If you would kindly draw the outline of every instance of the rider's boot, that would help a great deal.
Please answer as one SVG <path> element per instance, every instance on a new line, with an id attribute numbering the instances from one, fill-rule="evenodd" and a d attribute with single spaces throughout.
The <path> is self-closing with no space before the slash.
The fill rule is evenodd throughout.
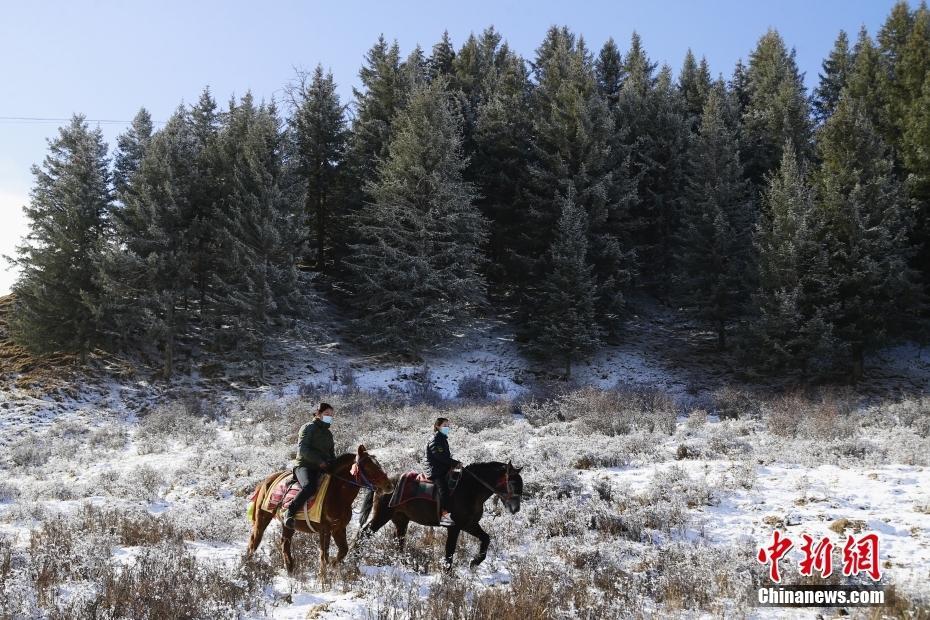
<path id="1" fill-rule="evenodd" d="M 443 511 L 438 525 L 445 527 L 453 527 L 456 525 L 449 512 L 447 511 Z"/>

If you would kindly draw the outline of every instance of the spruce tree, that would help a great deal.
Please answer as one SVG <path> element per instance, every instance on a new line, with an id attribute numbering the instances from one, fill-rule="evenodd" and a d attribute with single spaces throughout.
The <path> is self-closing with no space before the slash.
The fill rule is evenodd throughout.
<path id="1" fill-rule="evenodd" d="M 193 310 L 185 301 L 198 293 L 196 275 L 193 270 L 196 245 L 192 225 L 198 212 L 192 202 L 196 194 L 192 187 L 203 179 L 197 174 L 196 159 L 200 144 L 183 106 L 177 110 L 162 129 L 155 134 L 132 180 L 125 205 L 114 214 L 114 241 L 107 246 L 100 277 L 109 293 L 110 303 L 107 315 L 123 346 L 144 352 L 150 342 L 161 351 L 163 377 L 173 376 L 179 346 L 191 333 Z"/>
<path id="2" fill-rule="evenodd" d="M 219 134 L 222 121 L 209 88 L 205 88 L 198 101 L 184 118 L 189 125 L 190 135 L 193 139 L 193 152 L 191 156 L 193 180 L 188 184 L 184 218 L 188 228 L 185 238 L 190 248 L 190 259 L 195 285 L 193 293 L 185 291 L 183 302 L 186 313 L 196 307 L 197 318 L 201 325 L 201 336 L 207 336 L 209 328 L 217 323 L 218 317 L 212 316 L 207 300 L 212 275 L 222 264 L 222 258 L 216 250 L 215 231 L 221 226 L 222 214 L 218 210 L 230 190 L 230 177 L 226 174 L 219 142 Z"/>
<path id="3" fill-rule="evenodd" d="M 609 38 L 600 51 L 595 62 L 595 68 L 598 90 L 607 102 L 609 108 L 613 110 L 617 105 L 625 76 L 622 56 L 613 38 Z"/>
<path id="4" fill-rule="evenodd" d="M 14 311 L 10 321 L 11 334 L 17 342 L 36 352 L 68 351 L 80 354 L 84 361 L 90 349 L 102 343 L 98 315 L 104 297 L 96 277 L 96 267 L 107 230 L 111 199 L 107 147 L 99 128 L 90 130 L 83 116 L 75 115 L 67 126 L 60 128 L 58 136 L 48 142 L 49 150 L 41 167 L 36 165 L 31 168 L 35 179 L 28 206 L 24 208 L 28 221 L 29 230 L 12 263 L 21 269 L 12 290 L 15 296 Z"/>
<path id="5" fill-rule="evenodd" d="M 346 127 L 345 110 L 340 101 L 332 74 L 323 72 L 322 66 L 318 65 L 309 80 L 304 79 L 296 92 L 295 110 L 290 120 L 296 143 L 299 173 L 306 179 L 305 211 L 307 216 L 314 223 L 317 267 L 320 271 L 325 271 L 328 257 L 327 250 L 339 236 L 332 228 L 341 223 L 342 200 L 345 189 L 343 177 L 348 135 Z"/>
<path id="6" fill-rule="evenodd" d="M 700 63 L 697 62 L 690 48 L 687 52 L 679 78 L 678 86 L 685 103 L 686 110 L 692 121 L 692 126 L 695 130 L 700 125 L 705 103 L 712 86 L 710 71 L 706 59 L 702 57 Z"/>
<path id="7" fill-rule="evenodd" d="M 475 151 L 470 159 L 466 177 L 474 180 L 480 196 L 476 202 L 489 222 L 489 233 L 487 275 L 494 284 L 490 291 L 506 296 L 512 285 L 522 277 L 519 260 L 515 259 L 516 248 L 514 242 L 525 223 L 525 206 L 524 195 L 527 185 L 526 164 L 529 156 L 532 125 L 530 110 L 530 83 L 523 59 L 508 52 L 508 61 L 494 73 L 489 99 L 480 106 L 473 136 Z"/>
<path id="8" fill-rule="evenodd" d="M 144 157 L 152 138 L 153 130 L 153 124 L 150 114 L 145 108 L 141 108 L 134 118 L 129 129 L 124 133 L 117 137 L 117 149 L 114 156 L 113 177 L 113 185 L 115 197 L 122 203 L 126 203 L 126 194 L 129 190 L 132 183 L 132 178 L 138 170 Z"/>
<path id="9" fill-rule="evenodd" d="M 853 63 L 853 54 L 849 48 L 848 38 L 846 32 L 841 30 L 828 57 L 824 60 L 822 66 L 823 72 L 819 74 L 820 82 L 813 95 L 813 107 L 816 119 L 819 123 L 823 123 L 833 112 L 840 97 L 841 92 L 848 82 Z"/>
<path id="10" fill-rule="evenodd" d="M 359 73 L 362 89 L 353 88 L 355 102 L 355 112 L 350 132 L 347 160 L 347 172 L 352 180 L 346 193 L 345 214 L 336 228 L 344 233 L 335 243 L 334 253 L 337 263 L 348 251 L 348 245 L 356 241 L 352 223 L 356 214 L 370 198 L 365 193 L 365 189 L 374 180 L 379 162 L 387 156 L 392 127 L 395 117 L 404 104 L 404 81 L 401 67 L 399 47 L 396 41 L 389 45 L 382 35 L 365 56 L 365 63 Z"/>
<path id="11" fill-rule="evenodd" d="M 781 151 L 786 140 L 790 140 L 798 156 L 806 160 L 811 154 L 811 123 L 809 106 L 801 73 L 797 68 L 794 50 L 789 51 L 781 37 L 775 30 L 771 30 L 761 38 L 751 55 L 747 73 L 748 85 L 748 103 L 742 117 L 741 151 L 747 176 L 758 192 L 764 185 L 765 176 L 778 165 L 782 155 Z"/>
<path id="12" fill-rule="evenodd" d="M 441 40 L 433 46 L 431 54 L 428 61 L 428 70 L 430 79 L 434 79 L 438 76 L 444 76 L 448 79 L 452 74 L 454 69 L 455 51 L 449 35 L 448 30 L 443 32 Z"/>
<path id="13" fill-rule="evenodd" d="M 532 318 L 534 332 L 538 335 L 534 342 L 534 349 L 546 355 L 556 355 L 564 361 L 566 378 L 571 376 L 572 363 L 582 359 L 591 353 L 599 344 L 599 332 L 595 315 L 596 284 L 588 258 L 587 231 L 587 219 L 583 209 L 574 204 L 574 188 L 569 186 L 564 199 L 555 237 L 547 254 L 548 275 L 541 286 L 536 310 Z"/>
<path id="14" fill-rule="evenodd" d="M 630 238 L 629 247 L 635 250 L 638 276 L 635 283 L 666 299 L 669 293 L 669 280 L 672 270 L 672 238 L 675 234 L 683 190 L 690 122 L 683 99 L 672 78 L 671 68 L 664 65 L 657 76 L 653 74 L 654 64 L 648 59 L 638 36 L 634 35 L 625 63 L 628 77 L 624 84 L 615 114 L 615 139 L 613 148 L 617 155 L 629 157 L 630 173 L 636 187 L 636 199 L 630 204 L 629 218 L 625 225 Z"/>
<path id="15" fill-rule="evenodd" d="M 847 87 L 849 96 L 862 102 L 872 124 L 882 135 L 887 136 L 891 134 L 887 111 L 887 98 L 888 92 L 887 81 L 888 77 L 879 53 L 867 31 L 863 26 L 859 33 L 853 51 L 853 60 L 848 79 Z"/>
<path id="16" fill-rule="evenodd" d="M 754 231 L 753 243 L 757 261 L 758 286 L 752 298 L 755 314 L 744 354 L 750 366 L 771 372 L 796 373 L 808 378 L 817 376 L 830 368 L 836 344 L 833 336 L 831 319 L 835 311 L 827 252 L 822 244 L 824 221 L 814 204 L 813 192 L 805 180 L 790 141 L 786 141 L 780 167 L 769 178 L 763 197 L 763 210 Z"/>
<path id="17" fill-rule="evenodd" d="M 459 117 L 451 111 L 443 79 L 418 86 L 396 119 L 388 157 L 379 164 L 377 179 L 366 188 L 372 199 L 357 216 L 359 241 L 351 247 L 352 255 L 346 260 L 351 271 L 358 314 L 355 326 L 370 344 L 418 351 L 450 334 L 456 322 L 471 316 L 485 298 L 485 284 L 480 274 L 482 247 L 486 237 L 485 223 L 475 204 L 475 188 L 462 178 L 465 166 Z"/>
<path id="18" fill-rule="evenodd" d="M 835 336 L 842 345 L 853 379 L 861 378 L 865 353 L 880 345 L 919 307 L 914 275 L 907 262 L 912 252 L 907 239 L 911 223 L 908 203 L 903 187 L 893 174 L 893 164 L 886 145 L 870 121 L 860 101 L 844 96 L 831 118 L 819 132 L 818 153 L 822 163 L 817 178 L 818 205 L 826 221 L 825 246 L 829 253 L 829 268 L 835 287 L 835 311 L 831 317 Z"/>
<path id="19" fill-rule="evenodd" d="M 747 290 L 747 273 L 749 262 L 750 229 L 753 223 L 751 201 L 739 159 L 735 134 L 725 121 L 725 102 L 718 91 L 711 90 L 705 105 L 699 130 L 690 149 L 687 192 L 680 232 L 677 236 L 679 242 L 678 258 L 680 286 L 676 290 L 683 303 L 716 328 L 719 349 L 726 346 L 726 325 L 742 314 Z"/>
<path id="20" fill-rule="evenodd" d="M 630 263 L 629 248 L 624 237 L 630 203 L 633 199 L 627 168 L 616 164 L 611 149 L 613 122 L 606 103 L 597 90 L 592 60 L 582 41 L 576 39 L 568 29 L 552 27 L 538 50 L 534 68 L 537 84 L 532 97 L 533 138 L 528 166 L 527 209 L 525 223 L 514 242 L 516 253 L 523 262 L 520 281 L 524 311 L 532 311 L 536 302 L 536 289 L 546 276 L 545 253 L 553 240 L 562 205 L 570 186 L 575 193 L 574 202 L 588 215 L 590 259 L 593 265 L 598 294 L 596 305 L 598 321 L 607 332 L 617 329 L 623 302 L 622 290 L 629 276 Z"/>
<path id="21" fill-rule="evenodd" d="M 266 342 L 283 317 L 296 311 L 301 301 L 296 264 L 301 249 L 292 236 L 293 231 L 301 229 L 302 216 L 299 209 L 292 207 L 287 194 L 283 135 L 274 105 L 254 107 L 248 94 L 236 107 L 230 110 L 229 122 L 221 137 L 225 152 L 231 156 L 229 169 L 233 179 L 233 189 L 223 207 L 224 225 L 218 236 L 218 242 L 226 265 L 214 275 L 213 304 L 220 310 L 228 340 L 235 342 L 236 348 L 247 353 L 256 366 L 258 381 L 264 381 Z"/>

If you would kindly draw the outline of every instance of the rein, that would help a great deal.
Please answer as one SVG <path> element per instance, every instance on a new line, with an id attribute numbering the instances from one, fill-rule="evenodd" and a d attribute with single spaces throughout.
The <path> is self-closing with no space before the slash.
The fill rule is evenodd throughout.
<path id="1" fill-rule="evenodd" d="M 462 469 L 495 495 L 497 495 L 505 501 L 509 501 L 513 498 L 514 494 L 511 489 L 509 475 L 509 468 L 505 469 L 504 479 L 507 492 L 506 496 L 501 492 L 496 489 L 468 469 L 463 467 Z"/>
<path id="2" fill-rule="evenodd" d="M 344 478 L 333 473 L 329 474 L 331 478 L 342 481 L 360 488 L 366 488 L 370 490 L 375 490 L 376 486 L 367 478 L 361 467 L 358 467 L 359 459 L 357 456 L 352 467 L 355 471 L 352 476 L 358 476 L 362 481 L 361 483 L 353 479 Z"/>

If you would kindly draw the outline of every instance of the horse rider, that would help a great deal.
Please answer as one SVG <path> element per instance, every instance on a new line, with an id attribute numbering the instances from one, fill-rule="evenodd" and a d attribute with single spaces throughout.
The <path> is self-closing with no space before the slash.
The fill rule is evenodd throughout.
<path id="1" fill-rule="evenodd" d="M 447 437 L 450 432 L 449 419 L 442 417 L 438 417 L 433 425 L 434 435 L 426 446 L 427 476 L 436 484 L 439 494 L 441 516 L 439 524 L 445 527 L 451 527 L 455 525 L 449 512 L 449 489 L 447 475 L 452 468 L 462 464 L 458 461 L 452 458 Z"/>
<path id="2" fill-rule="evenodd" d="M 330 429 L 333 419 L 334 408 L 329 404 L 322 401 L 314 415 L 313 420 L 303 425 L 299 430 L 297 455 L 295 461 L 294 474 L 301 485 L 301 489 L 288 508 L 284 526 L 293 529 L 296 514 L 303 505 L 316 491 L 321 474 L 327 470 L 335 458 L 333 437 Z"/>

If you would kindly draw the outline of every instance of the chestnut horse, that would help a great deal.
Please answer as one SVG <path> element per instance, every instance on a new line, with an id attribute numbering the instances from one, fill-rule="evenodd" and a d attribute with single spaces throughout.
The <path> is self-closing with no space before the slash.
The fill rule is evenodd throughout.
<path id="1" fill-rule="evenodd" d="M 484 504 L 492 495 L 497 495 L 513 515 L 519 511 L 523 485 L 519 472 L 523 468 L 514 468 L 511 463 L 489 462 L 471 464 L 464 468 L 462 475 L 449 500 L 451 515 L 456 525 L 449 528 L 445 548 L 445 567 L 451 567 L 460 532 L 465 531 L 480 540 L 480 551 L 471 561 L 471 567 L 475 567 L 485 559 L 491 538 L 481 527 L 479 522 L 483 514 Z M 393 507 L 389 506 L 390 495 L 380 493 L 373 498 L 373 491 L 369 491 L 364 502 L 361 519 L 366 521 L 359 532 L 359 537 L 366 537 L 377 531 L 389 521 L 393 521 L 398 545 L 402 550 L 409 521 L 432 527 L 438 525 L 436 502 L 424 499 L 412 499 Z M 396 485 L 399 477 L 393 477 L 392 482 Z"/>
<path id="2" fill-rule="evenodd" d="M 322 509 L 320 524 L 314 524 L 315 529 L 309 529 L 306 522 L 300 519 L 295 521 L 295 529 L 283 528 L 282 550 L 287 571 L 293 574 L 294 562 L 291 552 L 292 537 L 296 529 L 303 532 L 319 534 L 320 556 L 320 573 L 325 574 L 331 537 L 339 549 L 331 564 L 335 564 L 343 560 L 348 551 L 346 528 L 352 518 L 352 505 L 362 487 L 371 491 L 389 492 L 392 488 L 387 475 L 373 455 L 369 454 L 364 445 L 360 445 L 356 454 L 348 453 L 337 457 L 327 472 L 331 476 Z M 279 471 L 264 479 L 256 489 L 253 524 L 247 551 L 250 557 L 261 543 L 264 532 L 280 507 L 271 512 L 260 509 L 261 498 L 272 491 L 270 487 L 283 472 Z"/>

